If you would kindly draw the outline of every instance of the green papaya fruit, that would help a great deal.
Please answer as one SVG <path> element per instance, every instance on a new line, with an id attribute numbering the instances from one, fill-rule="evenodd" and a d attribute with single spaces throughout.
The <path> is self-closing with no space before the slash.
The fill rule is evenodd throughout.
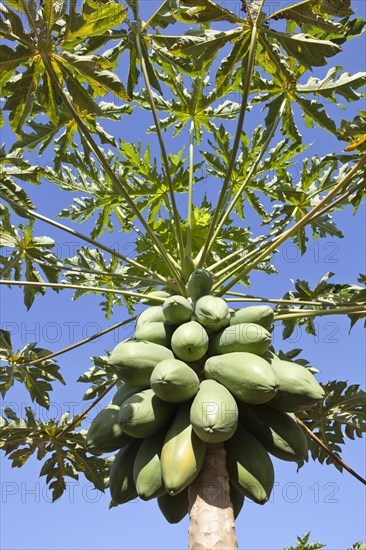
<path id="1" fill-rule="evenodd" d="M 193 362 L 202 358 L 207 352 L 209 341 L 208 336 L 204 328 L 198 323 L 194 321 L 191 321 L 178 326 L 173 335 L 171 341 L 171 347 L 177 357 L 182 360 L 188 362 Z"/>
<path id="2" fill-rule="evenodd" d="M 292 417 L 288 413 L 274 409 L 266 405 L 259 405 L 254 406 L 250 405 L 240 404 L 239 409 L 240 418 L 243 423 L 264 446 L 268 452 L 280 459 L 288 461 L 301 462 L 308 459 L 308 445 L 306 437 L 304 433 Z"/>
<path id="3" fill-rule="evenodd" d="M 110 508 L 127 502 L 138 497 L 133 478 L 133 467 L 136 455 L 140 446 L 140 441 L 134 440 L 118 452 L 111 466 L 109 480 L 109 485 L 111 496 Z"/>
<path id="4" fill-rule="evenodd" d="M 98 454 L 115 451 L 126 445 L 131 441 L 130 437 L 123 433 L 118 421 L 119 415 L 119 406 L 114 404 L 110 404 L 100 411 L 93 420 L 88 430 L 86 437 L 86 447 L 88 451 L 94 454 Z"/>
<path id="5" fill-rule="evenodd" d="M 210 355 L 216 355 L 234 352 L 247 352 L 260 355 L 266 351 L 270 344 L 271 340 L 271 335 L 266 329 L 261 326 L 254 323 L 241 323 L 228 327 L 214 335 L 210 337 L 209 352 Z"/>
<path id="6" fill-rule="evenodd" d="M 232 438 L 225 442 L 225 446 L 227 453 L 227 465 L 230 481 L 237 490 L 241 491 L 250 499 L 259 504 L 263 504 L 268 500 L 272 490 L 274 482 L 274 469 L 270 457 L 261 442 L 246 428 L 239 422 L 237 429 Z"/>
<path id="7" fill-rule="evenodd" d="M 192 317 L 193 313 L 193 307 L 190 301 L 182 296 L 178 295 L 174 295 L 167 299 L 163 306 L 163 312 L 166 322 L 175 325 L 179 325 L 186 322 L 190 321 Z"/>
<path id="8" fill-rule="evenodd" d="M 193 401 L 190 412 L 190 420 L 194 430 L 199 438 L 208 443 L 216 443 L 225 441 L 230 438 L 234 434 L 237 427 L 238 419 L 238 408 L 235 399 L 227 389 L 222 385 L 214 380 L 205 380 L 201 382 L 199 390 Z"/>
<path id="9" fill-rule="evenodd" d="M 195 314 L 197 322 L 203 326 L 211 333 L 219 330 L 228 326 L 230 322 L 230 312 L 227 303 L 221 297 L 207 295 L 200 298 L 195 305 Z"/>
<path id="10" fill-rule="evenodd" d="M 195 302 L 204 295 L 208 295 L 212 287 L 213 283 L 213 275 L 205 269 L 195 269 L 191 274 L 188 280 L 187 286 L 189 294 L 193 301 Z"/>
<path id="11" fill-rule="evenodd" d="M 325 394 L 324 391 L 310 371 L 298 363 L 273 358 L 270 363 L 275 373 L 279 386 L 278 391 L 274 397 L 268 403 L 271 407 L 288 412 L 294 412 L 306 409 L 313 406 L 324 398 Z"/>
<path id="12" fill-rule="evenodd" d="M 169 292 L 162 290 L 157 290 L 159 291 L 154 291 L 147 294 L 146 297 L 141 300 L 142 303 L 153 306 L 153 307 L 157 305 L 157 300 L 154 300 L 154 297 L 161 298 L 166 298 L 170 297 L 171 294 Z"/>
<path id="13" fill-rule="evenodd" d="M 245 352 L 233 352 L 227 354 L 210 357 L 205 364 L 204 371 L 207 378 L 216 380 L 222 384 L 236 397 L 241 401 L 253 404 L 261 404 L 267 402 L 275 396 L 278 388 L 278 383 L 274 371 L 269 363 L 257 355 Z"/>
<path id="14" fill-rule="evenodd" d="M 137 319 L 136 324 L 136 328 L 140 328 L 147 323 L 156 322 L 164 322 L 165 318 L 163 314 L 163 307 L 155 305 L 144 310 L 140 313 Z"/>
<path id="15" fill-rule="evenodd" d="M 142 342 L 134 340 L 128 340 L 120 343 L 113 349 L 107 361 L 112 367 L 117 376 L 129 384 L 139 386 L 148 386 L 150 382 L 150 377 L 153 370 L 158 363 L 165 359 L 173 358 L 174 356 L 171 350 L 163 346 L 149 342 Z"/>
<path id="16" fill-rule="evenodd" d="M 166 429 L 162 429 L 156 434 L 143 440 L 138 450 L 133 467 L 133 477 L 137 493 L 142 500 L 149 500 L 166 493 L 165 487 L 163 483 L 161 469 L 161 461 L 160 457 L 162 448 L 166 434 Z"/>
<path id="17" fill-rule="evenodd" d="M 268 306 L 249 306 L 238 310 L 233 313 L 230 320 L 230 325 L 234 325 L 244 323 L 254 323 L 263 327 L 268 330 L 272 328 L 274 317 L 274 311 L 272 307 Z"/>
<path id="18" fill-rule="evenodd" d="M 150 380 L 151 387 L 157 396 L 162 400 L 173 403 L 180 403 L 186 401 L 191 398 L 197 393 L 199 386 L 199 379 L 196 373 L 184 362 L 176 359 L 168 359 L 159 363 L 153 370 Z"/>
<path id="19" fill-rule="evenodd" d="M 147 386 L 139 386 L 141 387 L 136 386 L 123 382 L 122 382 L 117 391 L 113 397 L 111 404 L 117 405 L 119 406 L 127 399 L 131 396 L 140 391 L 147 389 Z"/>
<path id="20" fill-rule="evenodd" d="M 201 440 L 194 432 L 190 421 L 190 413 L 191 403 L 189 402 L 180 405 L 167 433 L 161 455 L 161 464 L 163 480 L 168 493 L 171 495 L 176 495 L 185 489 L 193 481 L 200 471 L 204 461 L 206 449 L 206 443 Z"/>
<path id="21" fill-rule="evenodd" d="M 188 487 L 174 496 L 167 493 L 157 498 L 157 502 L 160 510 L 164 516 L 167 521 L 171 524 L 177 524 L 187 515 L 189 503 L 188 498 Z"/>
<path id="22" fill-rule="evenodd" d="M 236 519 L 238 516 L 242 508 L 244 503 L 245 497 L 244 493 L 240 490 L 236 489 L 234 485 L 231 483 L 229 483 L 230 491 L 230 499 L 233 506 L 234 519 Z"/>
<path id="23" fill-rule="evenodd" d="M 144 341 L 154 343 L 166 347 L 170 347 L 171 338 L 173 331 L 173 327 L 171 327 L 165 323 L 161 322 L 149 322 L 137 328 L 135 333 L 134 338 L 139 341 Z"/>
<path id="24" fill-rule="evenodd" d="M 174 405 L 161 400 L 156 396 L 152 389 L 147 389 L 135 394 L 122 403 L 119 412 L 119 423 L 124 433 L 136 438 L 143 438 L 152 436 L 158 432 L 169 420 L 174 413 L 175 409 Z"/>

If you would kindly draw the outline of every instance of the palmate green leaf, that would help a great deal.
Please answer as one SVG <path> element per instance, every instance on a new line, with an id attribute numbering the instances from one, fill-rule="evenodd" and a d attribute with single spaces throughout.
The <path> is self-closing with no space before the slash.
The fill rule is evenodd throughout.
<path id="1" fill-rule="evenodd" d="M 83 22 L 76 28 L 68 28 L 66 33 L 61 42 L 62 47 L 67 50 L 73 49 L 82 42 L 91 37 L 99 36 L 120 24 L 124 21 L 127 15 L 127 8 L 116 2 L 108 2 L 97 9 L 90 12 L 84 11 L 83 14 Z"/>
<path id="2" fill-rule="evenodd" d="M 170 207 L 169 188 L 164 171 L 160 171 L 157 159 L 151 156 L 150 145 L 143 152 L 142 145 L 140 141 L 136 144 L 125 142 L 121 142 L 120 149 L 124 159 L 122 163 L 126 174 L 130 174 L 129 178 L 130 188 L 130 195 L 138 201 L 141 212 L 148 210 L 148 221 L 151 222 L 158 216 L 162 215 L 164 209 L 168 212 Z M 176 154 L 169 154 L 170 174 L 175 194 L 184 193 L 187 191 L 189 174 L 187 168 L 187 159 L 183 156 L 184 148 Z M 201 166 L 201 163 L 194 165 L 194 175 Z M 203 176 L 195 177 L 194 183 L 200 182 Z"/>
<path id="3" fill-rule="evenodd" d="M 315 155 L 310 162 L 305 158 L 300 176 L 300 182 L 296 184 L 293 181 L 293 175 L 287 170 L 278 171 L 272 180 L 266 184 L 263 192 L 275 203 L 273 210 L 270 215 L 270 219 L 273 223 L 273 228 L 284 228 L 291 220 L 298 221 L 317 204 L 321 195 L 333 188 L 341 176 L 343 169 L 336 175 L 338 163 L 334 157 L 324 157 L 320 159 Z M 341 233 L 331 221 L 331 215 L 327 212 L 322 217 L 318 217 L 309 222 L 308 227 L 311 231 L 314 239 L 325 236 L 327 234 L 343 237 Z M 294 236 L 294 241 L 299 247 L 303 254 L 306 250 L 307 235 L 306 228 L 302 228 Z M 281 206 L 277 201 L 279 200 L 281 201 Z"/>
<path id="4" fill-rule="evenodd" d="M 61 67 L 64 65 L 76 73 L 81 80 L 87 82 L 98 95 L 103 96 L 108 93 L 112 93 L 117 97 L 125 101 L 131 101 L 119 77 L 113 72 L 109 70 L 110 64 L 106 58 L 95 54 L 91 56 L 81 56 L 64 51 L 59 55 L 55 55 L 54 59 Z"/>
<path id="5" fill-rule="evenodd" d="M 34 205 L 24 190 L 19 186 L 11 179 L 6 177 L 0 177 L 0 192 L 2 195 L 2 199 L 6 197 L 15 202 L 18 206 L 33 209 Z M 14 205 L 12 205 L 14 212 L 21 217 L 28 218 L 28 217 L 21 208 L 18 208 Z M 9 217 L 9 212 L 7 208 L 2 204 L 1 211 L 1 217 Z"/>
<path id="6" fill-rule="evenodd" d="M 159 75 L 160 80 L 169 87 L 174 97 L 169 102 L 160 96 L 154 94 L 154 103 L 157 110 L 167 112 L 169 116 L 160 120 L 161 129 L 165 130 L 174 125 L 174 135 L 179 135 L 189 122 L 193 120 L 196 140 L 200 144 L 203 128 L 211 132 L 213 127 L 212 122 L 216 113 L 221 118 L 230 120 L 234 118 L 239 109 L 238 103 L 228 101 L 225 97 L 230 91 L 230 85 L 229 81 L 207 94 L 205 89 L 210 86 L 209 77 L 195 76 L 191 77 L 191 90 L 187 90 L 182 74 L 173 64 L 169 64 L 164 60 L 156 56 L 152 59 L 165 71 Z M 143 109 L 150 109 L 145 90 L 135 98 Z M 215 103 L 225 96 L 224 103 L 220 104 Z M 155 131 L 155 126 L 151 126 L 148 131 Z"/>
<path id="7" fill-rule="evenodd" d="M 108 363 L 108 356 L 93 356 L 91 359 L 93 366 L 78 378 L 78 382 L 86 383 L 90 386 L 83 396 L 83 400 L 89 400 L 94 399 L 101 395 L 106 388 L 109 385 L 116 380 L 116 376 L 111 369 L 110 365 Z M 127 335 L 126 332 L 120 340 L 124 340 Z"/>
<path id="8" fill-rule="evenodd" d="M 304 536 L 298 536 L 296 541 L 295 546 L 287 547 L 283 550 L 320 550 L 320 549 L 325 547 L 325 545 L 320 543 L 321 542 L 310 542 L 310 532 L 306 532 Z"/>
<path id="9" fill-rule="evenodd" d="M 104 492 L 106 479 L 108 475 L 110 466 L 110 460 L 88 455 L 85 450 L 85 432 L 67 431 L 61 435 L 62 431 L 67 428 L 74 419 L 68 420 L 68 413 L 64 414 L 58 422 L 52 419 L 48 422 L 42 422 L 36 419 L 30 408 L 26 406 L 26 419 L 19 418 L 10 408 L 5 409 L 6 417 L 1 417 L 0 440 L 0 446 L 10 460 L 13 467 L 21 467 L 35 453 L 39 461 L 45 459 L 40 472 L 40 476 L 44 476 L 47 486 L 52 492 L 52 500 L 54 501 L 60 498 L 66 489 L 66 477 L 78 480 L 81 472 L 94 486 L 98 490 Z"/>
<path id="10" fill-rule="evenodd" d="M 303 33 L 295 34 L 284 33 L 270 30 L 266 30 L 266 35 L 270 38 L 276 40 L 284 50 L 288 56 L 292 57 L 305 67 L 309 69 L 315 66 L 322 66 L 327 64 L 327 58 L 335 55 L 341 51 L 340 47 L 332 41 L 316 39 L 309 35 Z"/>
<path id="11" fill-rule="evenodd" d="M 366 289 L 356 284 L 332 284 L 327 281 L 334 276 L 334 273 L 328 272 L 322 278 L 317 285 L 312 289 L 307 281 L 298 279 L 294 281 L 295 290 L 288 292 L 282 297 L 287 300 L 292 300 L 319 301 L 328 303 L 330 309 L 339 303 L 344 304 L 356 302 L 366 304 Z M 316 327 L 312 318 L 301 317 L 293 319 L 283 320 L 283 338 L 285 339 L 291 336 L 296 326 L 305 326 L 306 331 L 311 334 L 316 335 Z M 356 321 L 362 319 L 362 314 L 353 316 L 349 315 L 351 322 L 351 328 Z M 280 305 L 276 309 L 277 312 L 285 313 L 291 306 Z M 299 306 L 299 310 L 316 310 L 320 307 L 306 306 Z M 324 310 L 324 305 L 320 309 Z"/>
<path id="12" fill-rule="evenodd" d="M 64 273 L 65 282 L 85 286 L 85 289 L 78 289 L 74 291 L 73 299 L 75 300 L 82 296 L 92 294 L 103 298 L 100 304 L 101 308 L 105 313 L 107 320 L 112 315 L 115 306 L 119 306 L 126 305 L 129 312 L 133 311 L 133 300 L 125 296 L 114 294 L 110 292 L 103 293 L 103 291 L 98 292 L 87 290 L 91 286 L 97 286 L 101 288 L 132 291 L 134 290 L 138 291 L 142 285 L 143 290 L 150 285 L 144 281 L 140 281 L 138 277 L 133 282 L 128 278 L 129 272 L 129 268 L 123 266 L 118 258 L 112 257 L 109 261 L 105 259 L 103 254 L 100 250 L 84 247 L 79 249 L 74 257 L 66 259 L 66 263 L 72 268 L 74 266 L 78 268 L 78 271 L 70 269 Z"/>
<path id="13" fill-rule="evenodd" d="M 4 76 L 8 71 L 12 71 L 16 68 L 22 63 L 28 61 L 31 56 L 33 52 L 28 48 L 22 45 L 18 45 L 15 50 L 10 48 L 5 44 L 0 46 L 0 70 L 4 72 Z"/>
<path id="14" fill-rule="evenodd" d="M 361 438 L 366 431 L 366 393 L 360 389 L 360 385 L 348 385 L 347 382 L 333 380 L 322 386 L 325 392 L 325 398 L 322 404 L 316 406 L 308 410 L 304 413 L 297 414 L 307 426 L 316 435 L 334 452 L 340 456 L 342 450 L 341 446 L 345 444 L 345 438 L 355 439 L 355 437 Z M 311 440 L 309 445 L 313 460 L 317 460 L 321 463 L 332 464 L 342 472 L 342 466 L 331 459 L 325 451 Z"/>
<path id="15" fill-rule="evenodd" d="M 53 388 L 51 383 L 58 381 L 65 385 L 65 381 L 59 371 L 59 367 L 52 359 L 46 359 L 42 360 L 36 365 L 29 365 L 30 362 L 44 358 L 51 353 L 49 350 L 36 347 L 36 343 L 29 344 L 21 350 L 13 351 L 12 347 L 10 334 L 5 331 L 0 331 L 0 359 L 1 363 L 6 363 L 0 365 L 0 391 L 3 399 L 15 382 L 19 382 L 24 385 L 30 395 L 31 399 L 43 407 L 48 409 L 50 404 L 50 397 L 49 395 Z"/>
<path id="16" fill-rule="evenodd" d="M 19 180 L 38 185 L 42 176 L 44 175 L 45 169 L 37 165 L 32 165 L 25 161 L 22 150 L 19 148 L 15 148 L 7 154 L 3 145 L 0 149 L 0 181 L 6 180 L 6 184 L 11 188 L 12 186 L 9 180 L 15 178 L 19 179 Z M 21 190 L 21 194 L 25 199 L 25 191 Z M 32 203 L 28 202 L 29 208 L 33 208 Z M 7 195 L 12 198 L 11 194 Z"/>
<path id="17" fill-rule="evenodd" d="M 366 111 L 361 111 L 352 121 L 346 120 L 342 120 L 340 128 L 338 131 L 338 137 L 343 140 L 348 142 L 352 142 L 365 135 L 366 121 Z"/>
<path id="18" fill-rule="evenodd" d="M 193 24 L 194 23 L 200 23 L 207 24 L 216 21 L 223 21 L 235 24 L 241 24 L 244 20 L 236 15 L 236 14 L 226 9 L 221 5 L 210 0 L 195 0 L 194 5 L 188 0 L 181 0 L 179 3 L 179 7 L 173 11 L 173 16 L 179 21 L 183 23 Z"/>
<path id="19" fill-rule="evenodd" d="M 19 134 L 26 119 L 31 112 L 37 84 L 42 72 L 42 63 L 40 61 L 34 63 L 25 71 L 15 76 L 10 79 L 7 88 L 7 95 L 12 94 L 7 100 L 4 106 L 4 110 L 10 110 L 9 121 L 15 134 Z"/>
<path id="20" fill-rule="evenodd" d="M 126 31 L 117 34 L 110 28 L 123 21 L 127 12 L 125 6 L 108 2 L 108 6 L 93 5 L 84 1 L 81 14 L 77 10 L 73 2 L 66 13 L 66 1 L 52 2 L 48 0 L 43 2 L 37 14 L 34 4 L 30 9 L 40 36 L 44 37 L 49 60 L 59 78 L 60 86 L 63 86 L 62 73 L 57 64 L 67 65 L 73 73 L 67 75 L 69 87 L 76 103 L 83 101 L 84 105 L 88 104 L 88 112 L 94 116 L 99 107 L 93 104 L 93 98 L 97 95 L 104 95 L 111 93 L 125 101 L 131 101 L 117 75 L 111 71 L 112 62 L 101 55 L 87 55 L 95 48 L 101 47 L 110 40 L 126 35 Z M 3 94 L 6 99 L 4 110 L 10 110 L 11 127 L 18 136 L 28 117 L 36 117 L 39 104 L 55 126 L 58 125 L 59 94 L 45 69 L 40 50 L 46 47 L 39 44 L 34 33 L 28 34 L 23 28 L 21 19 L 11 10 L 5 7 L 1 9 L 5 20 L 1 24 L 0 29 L 8 39 L 20 43 L 12 48 L 4 46 L 2 52 L 4 81 Z M 90 85 L 94 92 L 89 98 L 81 85 Z M 77 90 L 77 82 L 69 82 L 73 75 L 79 79 L 79 86 Z M 64 50 L 64 41 L 68 49 L 76 52 Z"/>
<path id="21" fill-rule="evenodd" d="M 249 51 L 250 39 L 251 32 L 249 30 L 243 32 L 234 43 L 234 44 L 230 52 L 221 62 L 216 74 L 216 88 L 219 89 L 223 86 L 227 85 L 232 79 L 234 70 L 238 63 L 243 61 L 247 55 Z"/>
<path id="22" fill-rule="evenodd" d="M 124 201 L 121 195 L 104 172 L 99 169 L 95 163 L 83 153 L 76 151 L 69 153 L 65 152 L 62 156 L 63 166 L 59 171 L 49 169 L 47 175 L 48 180 L 54 183 L 61 189 L 77 194 L 71 205 L 60 212 L 59 216 L 81 222 L 95 216 L 95 222 L 91 233 L 92 239 L 100 236 L 107 228 L 111 233 L 114 229 L 114 220 L 118 221 L 124 231 L 129 231 L 132 219 L 129 219 L 130 213 L 125 210 Z M 110 157 L 111 164 L 132 196 L 134 190 L 127 181 L 128 171 L 116 158 Z"/>
<path id="23" fill-rule="evenodd" d="M 272 194 L 270 183 L 267 174 L 278 174 L 278 180 L 292 166 L 297 155 L 303 152 L 308 147 L 298 144 L 289 144 L 288 140 L 283 140 L 267 153 L 259 163 L 254 173 L 244 188 L 239 199 L 236 204 L 236 212 L 243 220 L 245 203 L 247 201 L 263 219 L 266 223 L 272 219 L 271 212 L 264 206 L 263 195 L 268 195 L 275 200 L 278 190 Z M 227 204 L 240 189 L 259 154 L 262 152 L 262 147 L 267 137 L 268 125 L 265 131 L 259 126 L 253 131 L 251 143 L 246 135 L 242 135 L 240 151 L 232 173 L 232 185 L 227 197 Z M 209 144 L 214 152 L 206 151 L 201 152 L 208 165 L 207 172 L 217 178 L 224 179 L 230 160 L 230 136 L 221 125 L 219 131 L 214 134 L 216 144 L 209 140 Z"/>
<path id="24" fill-rule="evenodd" d="M 312 27 L 319 28 L 328 33 L 337 34 L 341 34 L 344 30 L 344 26 L 339 22 L 333 21 L 330 17 L 343 17 L 354 14 L 351 9 L 335 9 L 333 13 L 329 13 L 327 9 L 327 5 L 330 6 L 331 2 L 326 5 L 325 2 L 317 1 L 319 2 L 313 1 L 301 2 L 292 6 L 286 6 L 283 10 L 277 11 L 269 16 L 267 20 L 274 19 L 276 20 L 281 19 L 291 20 L 297 24 L 303 32 L 309 32 L 312 34 Z M 331 3 L 335 6 L 337 2 Z"/>
<path id="25" fill-rule="evenodd" d="M 13 41 L 17 39 L 21 44 L 30 47 L 33 45 L 33 40 L 31 35 L 27 31 L 20 16 L 12 10 L 9 6 L 13 7 L 17 10 L 22 11 L 22 9 L 20 9 L 8 1 L 8 6 L 2 3 L 0 5 L 0 12 L 2 16 L 0 19 L 0 29 L 2 36 L 6 39 Z"/>
<path id="26" fill-rule="evenodd" d="M 316 13 L 325 14 L 339 18 L 352 15 L 353 13 L 351 6 L 351 0 L 318 0 L 312 3 L 313 9 Z"/>
<path id="27" fill-rule="evenodd" d="M 17 228 L 10 223 L 10 219 L 6 214 L 0 226 L 2 232 L 0 240 L 0 248 L 5 248 L 6 255 L 0 255 L 0 274 L 3 279 L 10 279 L 21 280 L 24 274 L 26 281 L 41 282 L 44 280 L 40 272 L 36 268 L 37 263 L 42 270 L 46 280 L 49 282 L 57 282 L 60 270 L 57 266 L 58 257 L 51 250 L 55 245 L 55 241 L 47 237 L 37 237 L 33 235 L 33 231 L 34 219 L 29 221 L 26 226 L 19 224 Z M 45 289 L 41 287 L 36 287 L 28 286 L 24 288 L 24 302 L 28 310 L 32 306 L 34 299 L 37 294 L 45 295 Z"/>
<path id="28" fill-rule="evenodd" d="M 362 96 L 354 90 L 363 87 L 366 83 L 366 72 L 360 72 L 353 75 L 346 73 L 338 74 L 342 69 L 340 66 L 329 68 L 328 74 L 322 80 L 314 77 L 310 77 L 307 83 L 303 85 L 298 84 L 296 87 L 297 92 L 302 93 L 312 93 L 319 95 L 336 102 L 335 94 L 338 94 L 344 97 L 348 102 L 353 101 L 357 101 Z"/>
<path id="29" fill-rule="evenodd" d="M 295 101 L 299 104 L 303 111 L 303 115 L 306 126 L 313 128 L 315 122 L 320 126 L 325 129 L 334 134 L 335 134 L 337 130 L 336 125 L 333 119 L 327 113 L 323 105 L 319 104 L 317 101 L 304 99 L 297 96 Z"/>
<path id="30" fill-rule="evenodd" d="M 193 29 L 180 36 L 172 36 L 156 35 L 150 38 L 152 46 L 158 55 L 164 58 L 168 54 L 189 59 L 190 65 L 186 66 L 188 71 L 188 66 L 192 66 L 191 73 L 202 72 L 204 69 L 206 72 L 213 62 L 218 51 L 231 41 L 239 38 L 242 33 L 242 29 L 234 29 L 230 31 L 201 30 L 193 30 Z"/>

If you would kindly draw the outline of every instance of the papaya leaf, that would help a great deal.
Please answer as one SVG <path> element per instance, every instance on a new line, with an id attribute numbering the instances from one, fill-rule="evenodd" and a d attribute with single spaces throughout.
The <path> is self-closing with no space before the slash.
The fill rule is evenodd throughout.
<path id="1" fill-rule="evenodd" d="M 360 72 L 353 75 L 346 73 L 342 73 L 337 79 L 337 76 L 342 69 L 340 66 L 329 68 L 327 75 L 321 80 L 317 78 L 310 77 L 307 83 L 303 85 L 298 84 L 296 87 L 297 92 L 302 93 L 313 93 L 336 101 L 334 94 L 338 94 L 344 97 L 348 102 L 352 101 L 356 101 L 360 98 L 360 94 L 356 93 L 355 90 L 362 87 L 366 84 L 366 73 Z"/>
<path id="2" fill-rule="evenodd" d="M 301 64 L 308 69 L 310 69 L 315 66 L 321 66 L 326 65 L 327 61 L 326 58 L 331 57 L 340 52 L 340 47 L 332 41 L 316 39 L 310 35 L 302 33 L 296 34 L 283 33 L 277 31 L 267 30 L 266 33 L 277 41 L 287 54 L 295 59 Z"/>
<path id="3" fill-rule="evenodd" d="M 351 143 L 360 138 L 364 138 L 366 123 L 366 113 L 364 110 L 351 121 L 342 120 L 340 128 L 338 132 L 338 137 L 343 140 Z"/>
<path id="4" fill-rule="evenodd" d="M 72 284 L 83 285 L 86 289 L 77 289 L 74 293 L 73 300 L 89 294 L 100 295 L 104 298 L 100 303 L 101 309 L 105 312 L 106 318 L 109 318 L 113 312 L 115 306 L 122 306 L 123 300 L 130 312 L 132 309 L 132 302 L 128 297 L 114 294 L 109 292 L 103 294 L 103 291 L 98 292 L 87 290 L 91 286 L 99 286 L 108 289 L 121 289 L 121 281 L 123 281 L 123 276 L 128 274 L 128 268 L 123 267 L 118 259 L 113 256 L 108 264 L 100 250 L 84 247 L 79 250 L 76 256 L 67 259 L 66 262 L 72 269 L 73 265 L 79 269 L 76 271 L 71 270 L 65 272 L 64 276 L 66 281 Z M 131 282 L 127 277 L 128 285 L 127 290 L 132 291 L 139 288 L 139 281 Z M 98 275 L 98 271 L 101 271 L 101 275 Z"/>
<path id="5" fill-rule="evenodd" d="M 244 21 L 234 13 L 215 3 L 210 0 L 195 0 L 193 7 L 189 0 L 184 0 L 179 3 L 179 9 L 173 10 L 173 15 L 178 21 L 191 24 L 196 23 L 204 23 L 206 24 L 215 21 L 224 21 L 235 24 L 236 23 L 240 24 Z"/>
<path id="6" fill-rule="evenodd" d="M 306 411 L 306 413 L 299 413 L 298 417 L 334 452 L 340 456 L 346 438 L 353 439 L 357 437 L 361 438 L 366 431 L 366 393 L 360 389 L 359 385 L 348 385 L 347 382 L 333 380 L 324 385 L 325 397 L 322 403 Z M 325 451 L 312 441 L 310 441 L 310 449 L 313 460 L 317 460 L 321 463 L 332 464 L 342 472 L 342 466 L 331 459 L 331 458 Z"/>
<path id="7" fill-rule="evenodd" d="M 127 13 L 127 8 L 116 2 L 110 2 L 89 13 L 84 12 L 84 20 L 81 25 L 74 29 L 69 28 L 61 41 L 62 47 L 68 50 L 72 50 L 79 44 L 89 38 L 102 35 L 107 31 L 123 22 L 125 20 Z"/>
<path id="8" fill-rule="evenodd" d="M 5 279 L 12 278 L 16 280 L 21 280 L 23 273 L 28 281 L 43 282 L 41 274 L 36 268 L 37 263 L 41 268 L 48 282 L 57 282 L 60 269 L 56 266 L 58 259 L 51 250 L 55 245 L 55 241 L 45 236 L 37 237 L 33 236 L 33 230 L 34 220 L 32 220 L 25 226 L 20 224 L 17 229 L 11 224 L 9 219 L 5 217 L 0 225 L 2 231 L 2 235 L 0 239 L 0 248 L 6 247 L 5 250 L 9 254 L 0 256 L 0 268 L 1 276 Z M 45 289 L 41 287 L 36 287 L 28 286 L 24 288 L 24 302 L 28 310 L 32 306 L 36 293 L 45 294 Z"/>
<path id="9" fill-rule="evenodd" d="M 112 93 L 117 97 L 125 101 L 131 101 L 119 77 L 113 72 L 109 70 L 110 64 L 107 59 L 99 55 L 85 56 L 81 56 L 64 51 L 59 55 L 55 55 L 54 58 L 61 68 L 64 64 L 76 73 L 81 80 L 87 82 L 98 95 L 103 96 L 108 93 Z"/>
<path id="10" fill-rule="evenodd" d="M 108 363 L 106 356 L 92 356 L 91 360 L 94 366 L 92 367 L 78 378 L 78 382 L 88 383 L 90 386 L 83 396 L 83 400 L 91 400 L 100 396 L 103 392 L 116 378 L 114 373 Z"/>
<path id="11" fill-rule="evenodd" d="M 299 536 L 297 538 L 296 544 L 295 546 L 287 547 L 283 550 L 320 550 L 320 549 L 325 547 L 325 545 L 324 545 L 319 542 L 309 542 L 310 540 L 310 532 L 306 532 L 304 536 L 303 537 Z"/>
<path id="12" fill-rule="evenodd" d="M 0 361 L 7 364 L 0 365 L 0 391 L 3 398 L 16 381 L 24 384 L 32 400 L 38 403 L 39 405 L 48 409 L 50 404 L 50 399 L 49 395 L 52 390 L 52 383 L 58 381 L 65 385 L 65 382 L 59 371 L 59 366 L 52 360 L 43 359 L 52 352 L 45 349 L 36 347 L 35 343 L 29 344 L 21 350 L 13 351 L 10 334 L 6 331 L 0 331 Z M 34 361 L 38 361 L 37 365 L 28 365 Z"/>
<path id="13" fill-rule="evenodd" d="M 58 422 L 53 419 L 46 423 L 37 420 L 30 408 L 26 407 L 26 419 L 19 418 L 10 408 L 5 409 L 6 417 L 2 417 L 0 432 L 0 446 L 11 462 L 13 467 L 21 467 L 32 455 L 36 454 L 39 461 L 45 458 L 39 476 L 44 476 L 48 487 L 52 492 L 52 500 L 54 501 L 60 498 L 66 489 L 66 478 L 78 479 L 81 472 L 94 486 L 98 490 L 104 492 L 105 486 L 105 480 L 108 475 L 110 460 L 87 455 L 85 448 L 85 432 L 66 431 L 71 422 L 68 421 L 68 413 L 64 414 Z"/>

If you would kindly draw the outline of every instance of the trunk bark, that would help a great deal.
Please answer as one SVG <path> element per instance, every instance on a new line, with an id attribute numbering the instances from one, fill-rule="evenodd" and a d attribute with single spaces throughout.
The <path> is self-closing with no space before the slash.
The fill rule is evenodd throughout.
<path id="1" fill-rule="evenodd" d="M 226 463 L 226 453 L 223 442 L 219 444 L 208 444 L 205 461 L 199 475 L 189 487 L 189 502 L 190 524 L 188 535 L 189 550 L 237 550 L 238 546 L 235 529 L 233 509 L 230 497 L 230 489 Z"/>

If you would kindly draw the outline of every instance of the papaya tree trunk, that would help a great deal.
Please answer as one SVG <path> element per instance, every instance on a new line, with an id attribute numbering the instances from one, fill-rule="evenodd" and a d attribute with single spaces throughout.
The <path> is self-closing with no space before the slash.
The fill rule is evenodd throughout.
<path id="1" fill-rule="evenodd" d="M 220 444 L 208 444 L 205 461 L 199 475 L 189 487 L 189 502 L 190 524 L 188 538 L 190 550 L 236 550 L 238 546 L 235 529 L 233 507 L 230 498 L 230 492 L 229 481 L 226 464 L 226 452 L 224 446 L 221 442 Z"/>

